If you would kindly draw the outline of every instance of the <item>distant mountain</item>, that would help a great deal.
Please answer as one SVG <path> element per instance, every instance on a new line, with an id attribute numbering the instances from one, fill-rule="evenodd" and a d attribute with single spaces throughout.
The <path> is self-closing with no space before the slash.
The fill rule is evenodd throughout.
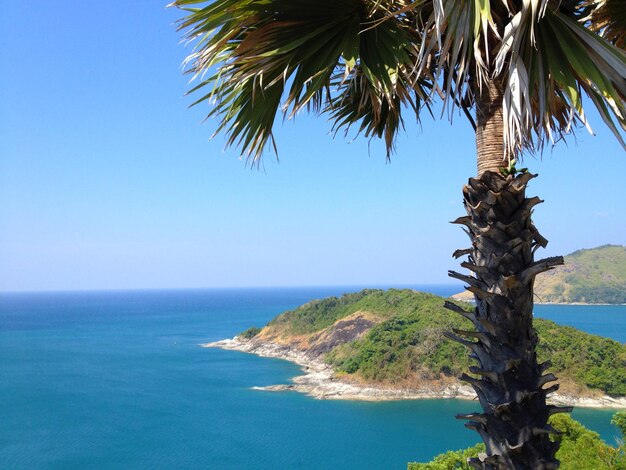
<path id="1" fill-rule="evenodd" d="M 565 265 L 539 276 L 535 290 L 536 294 L 542 302 L 574 303 L 578 302 L 587 303 L 598 303 L 619 304 L 626 303 L 626 246 L 606 245 L 596 248 L 579 250 L 565 257 Z"/>
<path id="2" fill-rule="evenodd" d="M 579 250 L 570 254 L 565 257 L 565 264 L 538 276 L 535 285 L 536 301 L 542 303 L 578 303 L 601 304 L 626 304 L 626 247 L 617 245 L 605 245 L 596 248 Z M 470 300 L 474 297 L 466 291 L 453 297 L 459 300 Z"/>

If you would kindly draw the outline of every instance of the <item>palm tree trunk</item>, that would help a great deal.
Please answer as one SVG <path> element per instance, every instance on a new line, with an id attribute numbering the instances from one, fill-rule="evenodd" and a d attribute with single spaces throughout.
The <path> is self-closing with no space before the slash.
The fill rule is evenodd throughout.
<path id="1" fill-rule="evenodd" d="M 504 166 L 503 112 L 502 104 L 503 90 L 503 81 L 497 78 L 482 87 L 475 86 L 476 106 L 476 136 L 477 168 L 479 176 L 486 171 L 491 171 L 498 172 L 500 167 Z"/>
<path id="2" fill-rule="evenodd" d="M 497 171 L 502 165 L 502 82 L 494 82 L 484 88 L 477 102 L 477 144 L 479 177 L 470 179 L 463 191 L 466 215 L 454 222 L 464 225 L 472 243 L 471 248 L 455 251 L 454 257 L 469 255 L 468 261 L 460 264 L 474 273 L 471 277 L 451 271 L 449 275 L 467 283 L 476 300 L 476 308 L 470 314 L 448 302 L 446 306 L 472 321 L 476 331 L 454 331 L 449 337 L 467 346 L 478 364 L 460 378 L 471 384 L 478 396 L 483 412 L 458 416 L 468 421 L 465 426 L 476 430 L 486 444 L 487 454 L 469 462 L 474 468 L 491 469 L 549 469 L 558 467 L 558 460 L 554 457 L 559 445 L 548 438 L 554 431 L 548 423 L 549 416 L 558 412 L 571 411 L 571 408 L 546 405 L 546 394 L 557 390 L 558 384 L 544 389 L 544 385 L 557 379 L 551 374 L 543 375 L 550 364 L 539 364 L 536 355 L 537 336 L 532 324 L 534 278 L 538 274 L 564 262 L 562 256 L 533 262 L 533 253 L 540 246 L 545 248 L 547 241 L 538 233 L 531 220 L 532 207 L 543 201 L 536 197 L 526 198 L 525 192 L 528 181 L 535 176 L 528 173 L 504 176 Z"/>

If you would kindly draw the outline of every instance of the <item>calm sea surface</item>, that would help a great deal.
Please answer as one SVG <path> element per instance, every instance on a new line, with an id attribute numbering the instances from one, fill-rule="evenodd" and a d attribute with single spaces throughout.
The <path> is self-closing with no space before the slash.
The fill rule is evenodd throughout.
<path id="1" fill-rule="evenodd" d="M 277 314 L 309 300 L 356 290 L 352 288 L 201 290 L 28 294 L 0 294 L 0 468 L 94 468 L 313 469 L 403 469 L 408 461 L 425 461 L 446 450 L 466 447 L 478 441 L 478 436 L 467 430 L 452 415 L 477 409 L 474 403 L 456 400 L 430 400 L 378 403 L 315 400 L 294 392 L 276 393 L 253 391 L 249 387 L 284 383 L 300 371 L 288 362 L 235 352 L 200 348 L 197 344 L 229 337 L 252 325 L 262 326 Z M 626 342 L 626 307 L 538 306 L 536 315 Z M 613 444 L 617 430 L 609 424 L 612 411 L 578 410 L 573 415 Z M 442 295 L 452 295 L 459 287 L 421 286 L 426 290 Z"/>

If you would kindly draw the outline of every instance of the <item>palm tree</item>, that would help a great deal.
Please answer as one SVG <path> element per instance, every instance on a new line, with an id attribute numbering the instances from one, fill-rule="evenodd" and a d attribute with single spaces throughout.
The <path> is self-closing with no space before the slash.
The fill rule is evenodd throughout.
<path id="1" fill-rule="evenodd" d="M 253 162 L 258 162 L 268 143 L 275 147 L 271 129 L 279 111 L 289 118 L 304 108 L 329 116 L 335 132 L 356 125 L 365 136 L 384 138 L 388 155 L 393 151 L 395 138 L 409 112 L 416 120 L 440 98 L 446 110 L 460 109 L 475 128 L 478 175 L 463 188 L 466 216 L 457 219 L 470 237 L 471 247 L 454 252 L 454 257 L 469 256 L 461 265 L 471 271 L 470 276 L 450 271 L 451 276 L 465 281 L 475 296 L 477 306 L 471 313 L 447 302 L 447 306 L 472 321 L 475 330 L 450 332 L 450 337 L 466 345 L 477 363 L 461 378 L 472 385 L 478 396 L 483 412 L 463 416 L 466 426 L 477 430 L 486 444 L 487 454 L 469 463 L 478 468 L 557 468 L 556 443 L 550 440 L 549 415 L 571 409 L 546 405 L 546 395 L 559 387 L 545 385 L 556 380 L 536 358 L 537 337 L 532 325 L 534 276 L 564 261 L 561 257 L 533 261 L 534 251 L 547 243 L 531 222 L 531 211 L 542 200 L 525 196 L 526 184 L 534 176 L 514 164 L 526 152 L 540 152 L 545 144 L 564 138 L 572 129 L 587 125 L 582 103 L 589 99 L 623 146 L 622 130 L 626 130 L 626 5 L 624 0 L 219 0 L 176 0 L 173 5 L 188 11 L 178 25 L 195 47 L 185 62 L 187 71 L 199 82 L 191 91 L 213 106 L 208 114 L 219 119 L 218 129 Z"/>

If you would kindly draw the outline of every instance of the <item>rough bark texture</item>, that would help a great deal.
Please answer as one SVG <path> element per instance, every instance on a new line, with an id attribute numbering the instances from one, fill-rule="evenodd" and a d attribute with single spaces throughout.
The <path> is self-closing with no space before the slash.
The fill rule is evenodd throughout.
<path id="1" fill-rule="evenodd" d="M 467 283 L 476 300 L 476 308 L 470 314 L 448 302 L 447 307 L 472 321 L 476 331 L 454 331 L 449 337 L 467 346 L 478 364 L 469 368 L 472 376 L 465 374 L 460 378 L 471 384 L 478 396 L 483 412 L 459 416 L 468 420 L 466 427 L 474 429 L 480 434 L 487 447 L 487 454 L 470 462 L 475 468 L 490 469 L 550 469 L 559 467 L 555 455 L 558 444 L 550 441 L 549 434 L 555 432 L 547 422 L 550 415 L 572 409 L 546 405 L 546 395 L 556 390 L 559 385 L 543 388 L 546 384 L 556 380 L 553 374 L 544 374 L 549 364 L 538 364 L 535 350 L 538 339 L 532 324 L 534 276 L 564 262 L 562 256 L 534 262 L 533 256 L 535 249 L 548 243 L 537 231 L 531 221 L 532 208 L 541 201 L 538 197 L 526 198 L 525 192 L 528 181 L 536 175 L 526 173 L 504 177 L 498 173 L 487 171 L 478 178 L 471 178 L 463 190 L 466 215 L 454 222 L 464 225 L 472 243 L 471 248 L 455 251 L 454 257 L 468 255 L 468 261 L 460 264 L 474 273 L 471 277 L 451 271 L 449 275 Z"/>
<path id="2" fill-rule="evenodd" d="M 476 87 L 474 91 L 476 96 L 476 138 L 477 160 L 478 175 L 480 176 L 484 171 L 492 171 L 497 172 L 499 168 L 506 165 L 504 161 L 503 118 L 502 102 L 504 86 L 501 79 L 497 78 L 480 87 Z"/>

